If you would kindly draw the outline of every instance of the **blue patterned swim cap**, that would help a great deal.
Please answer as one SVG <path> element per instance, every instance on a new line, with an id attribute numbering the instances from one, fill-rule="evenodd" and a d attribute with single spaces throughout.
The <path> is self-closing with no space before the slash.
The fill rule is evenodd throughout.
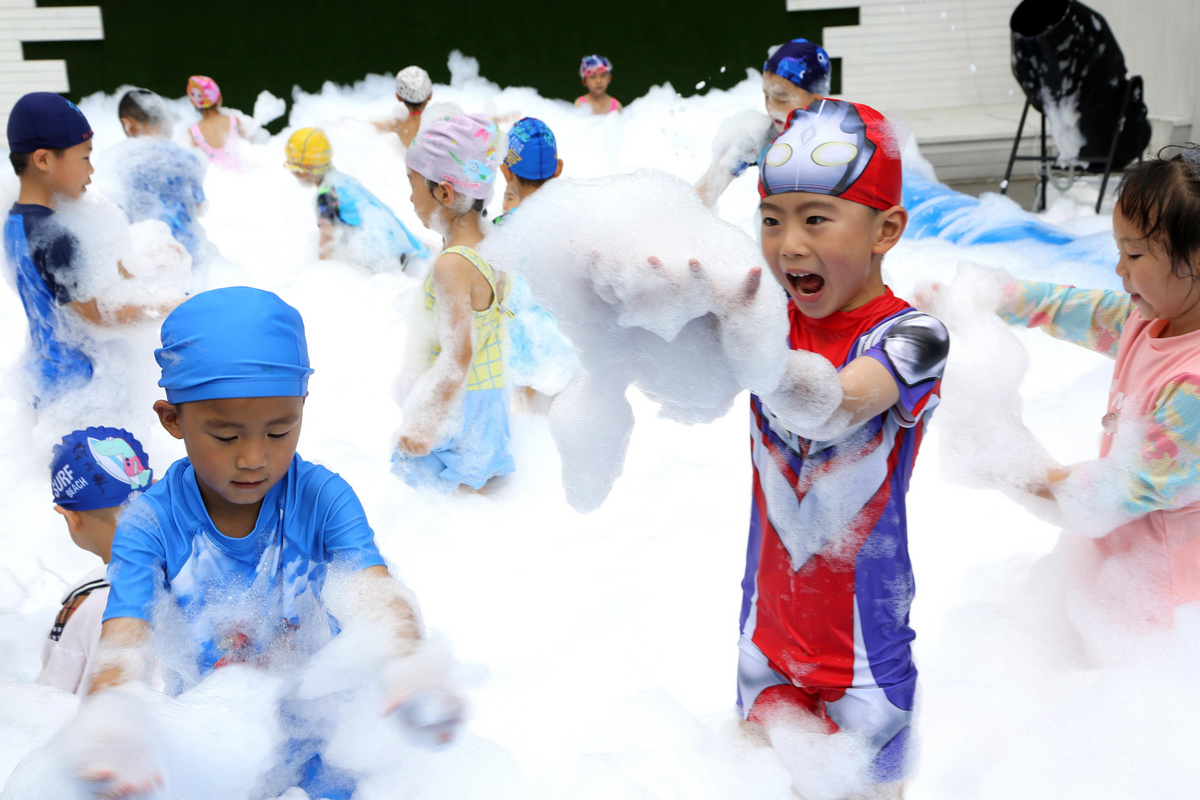
<path id="1" fill-rule="evenodd" d="M 813 94 L 824 96 L 830 93 L 830 75 L 831 63 L 828 55 L 822 47 L 801 37 L 781 45 L 771 53 L 764 65 L 763 71 L 775 74 L 791 82 L 800 88 Z"/>

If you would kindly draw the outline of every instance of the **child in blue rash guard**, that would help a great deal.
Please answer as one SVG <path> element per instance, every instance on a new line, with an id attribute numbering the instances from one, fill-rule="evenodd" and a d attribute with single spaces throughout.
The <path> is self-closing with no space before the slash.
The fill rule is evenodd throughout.
<path id="1" fill-rule="evenodd" d="M 161 97 L 147 89 L 135 88 L 124 93 L 118 104 L 118 116 L 129 141 L 113 149 L 118 158 L 115 167 L 123 193 L 118 201 L 132 223 L 154 218 L 167 224 L 173 237 L 188 250 L 194 259 L 201 258 L 207 248 L 207 237 L 197 218 L 203 213 L 206 197 L 203 187 L 208 162 L 171 141 L 173 121 Z"/>
<path id="2" fill-rule="evenodd" d="M 146 679 L 145 656 L 152 630 L 185 648 L 183 657 L 173 650 L 161 653 L 166 688 L 171 694 L 189 688 L 214 670 L 235 662 L 279 672 L 289 670 L 341 630 L 322 596 L 329 570 L 348 570 L 352 598 L 339 606 L 347 616 L 374 621 L 388 651 L 383 674 L 385 711 L 409 709 L 409 699 L 432 691 L 445 699 L 443 714 L 431 723 L 433 740 L 447 741 L 459 719 L 457 701 L 428 670 L 415 684 L 388 680 L 388 675 L 409 672 L 423 649 L 416 613 L 386 569 L 358 498 L 343 478 L 296 455 L 310 373 L 303 323 L 298 312 L 271 293 L 243 286 L 203 292 L 182 303 L 163 323 L 161 348 L 155 352 L 167 397 L 153 406 L 165 430 L 183 441 L 187 454 L 125 511 L 116 530 L 108 573 L 111 589 L 89 695 L 80 711 L 105 733 L 77 756 L 76 773 L 102 796 L 123 796 L 133 788 L 167 781 L 154 755 L 128 741 L 130 720 L 98 719 L 106 705 L 99 698 Z M 280 774 L 315 797 L 350 798 L 356 777 L 321 763 L 319 735 L 296 733 Z M 284 699 L 280 723 L 287 726 L 300 699 Z"/>
<path id="3" fill-rule="evenodd" d="M 50 471 L 55 512 L 63 517 L 73 542 L 82 549 L 92 553 L 108 564 L 120 506 L 152 483 L 153 473 L 140 443 L 126 430 L 102 427 L 92 427 L 70 433 L 54 448 Z M 72 585 L 65 595 L 44 647 L 38 682 L 80 695 L 87 692 L 87 677 L 100 635 L 102 615 L 110 592 L 104 566 L 100 566 Z"/>
<path id="4" fill-rule="evenodd" d="M 761 155 L 783 129 L 791 111 L 798 108 L 806 108 L 816 100 L 829 94 L 831 62 L 827 53 L 822 47 L 805 39 L 795 39 L 771 50 L 763 68 L 763 88 L 765 109 L 770 119 L 748 112 L 732 118 L 722 125 L 713 144 L 713 161 L 709 169 L 695 186 L 705 204 L 713 207 L 732 181 L 750 167 L 758 164 Z"/>
<path id="5" fill-rule="evenodd" d="M 82 347 L 88 337 L 80 322 L 108 325 L 137 321 L 162 310 L 129 306 L 101 309 L 95 297 L 87 296 L 76 237 L 55 219 L 55 207 L 65 200 L 77 199 L 85 192 L 93 171 L 90 161 L 93 131 L 81 110 L 64 98 L 51 92 L 34 92 L 21 97 L 12 109 L 7 125 L 10 161 L 20 181 L 20 193 L 4 224 L 4 248 L 29 324 L 33 356 L 29 368 L 33 378 L 35 405 L 90 382 L 94 365 Z"/>
<path id="6" fill-rule="evenodd" d="M 429 252 L 422 243 L 413 236 L 393 212 L 355 179 L 338 171 L 332 164 L 332 148 L 324 132 L 314 128 L 304 128 L 293 133 L 286 146 L 286 167 L 300 182 L 317 188 L 316 207 L 320 234 L 319 257 L 323 259 L 338 257 L 357 262 L 376 270 L 395 266 L 405 267 L 410 259 L 428 259 Z"/>

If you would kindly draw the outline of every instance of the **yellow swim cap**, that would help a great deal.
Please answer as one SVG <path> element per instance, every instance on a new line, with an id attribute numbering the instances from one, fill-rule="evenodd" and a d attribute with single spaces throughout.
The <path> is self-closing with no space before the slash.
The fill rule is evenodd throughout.
<path id="1" fill-rule="evenodd" d="M 286 165 L 291 172 L 321 174 L 329 170 L 331 166 L 332 149 L 328 139 L 322 130 L 314 128 L 303 128 L 293 133 L 286 144 Z"/>

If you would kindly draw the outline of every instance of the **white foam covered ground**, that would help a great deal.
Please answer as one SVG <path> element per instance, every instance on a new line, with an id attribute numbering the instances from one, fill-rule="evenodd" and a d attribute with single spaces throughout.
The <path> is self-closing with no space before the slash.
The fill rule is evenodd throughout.
<path id="1" fill-rule="evenodd" d="M 712 423 L 691 426 L 657 417 L 658 405 L 629 390 L 635 422 L 622 475 L 599 510 L 584 516 L 568 506 L 546 417 L 513 416 L 516 473 L 484 496 L 420 493 L 389 474 L 390 438 L 401 420 L 391 392 L 404 352 L 405 320 L 419 278 L 318 261 L 312 195 L 282 168 L 284 133 L 249 149 L 245 174 L 209 170 L 207 234 L 223 256 L 197 275 L 203 286 L 248 284 L 276 291 L 302 312 L 315 368 L 299 453 L 344 475 L 360 494 L 393 571 L 419 596 L 426 620 L 462 661 L 471 721 L 455 747 L 439 754 L 403 748 L 369 708 L 348 704 L 329 758 L 374 773 L 362 783 L 358 797 L 753 800 L 793 798 L 789 768 L 806 774 L 809 798 L 837 796 L 839 780 L 821 773 L 840 753 L 798 732 L 777 738 L 797 747 L 783 759 L 734 715 L 737 619 L 750 500 L 746 399 Z M 969 320 L 950 358 L 972 358 L 959 368 L 970 407 L 953 410 L 953 371 L 945 384 L 945 423 L 935 414 L 908 496 L 910 543 L 917 581 L 915 653 L 922 676 L 917 721 L 919 743 L 908 799 L 1194 797 L 1200 770 L 1193 748 L 1200 739 L 1200 614 L 1185 608 L 1173 633 L 1115 626 L 1076 584 L 1089 566 L 1085 550 L 999 493 L 962 485 L 990 475 L 976 466 L 989 437 L 955 439 L 954 429 L 994 426 L 1000 443 L 1012 424 L 1023 344 L 1030 362 L 1020 390 L 1025 422 L 1053 458 L 1066 464 L 1095 456 L 1112 365 L 1106 359 L 1035 333 L 971 338 Z M 0 781 L 73 715 L 75 699 L 34 684 L 41 647 L 64 588 L 94 565 L 95 558 L 73 547 L 50 501 L 46 448 L 73 414 L 89 424 L 126 425 L 142 440 L 158 473 L 184 452 L 154 421 L 153 325 L 126 335 L 88 403 L 33 418 L 11 374 L 0 397 Z M 591 178 L 652 167 L 694 181 L 707 169 L 712 138 L 722 119 L 762 104 L 754 74 L 733 89 L 685 98 L 662 86 L 631 102 L 623 114 L 594 118 L 526 88 L 499 88 L 482 79 L 470 60 L 454 59 L 452 86 L 435 86 L 435 100 L 505 117 L 539 116 L 555 130 L 568 176 Z M 368 124 L 394 111 L 392 78 L 375 76 L 355 85 L 295 97 L 290 126 L 322 125 L 330 135 L 338 168 L 358 178 L 436 249 L 411 210 L 400 145 Z M 888 282 L 904 297 L 922 280 L 950 281 L 960 258 L 1004 268 L 1017 275 L 1111 288 L 1113 276 L 1083 263 L 1050 263 L 1044 250 L 1018 244 L 964 248 L 934 240 L 903 241 L 885 260 Z M 186 749 L 188 765 L 220 758 L 245 771 L 259 755 L 218 734 L 222 726 L 263 724 L 251 694 L 272 691 L 264 680 L 235 672 L 197 697 L 163 746 Z M 15 370 L 27 333 L 16 292 L 0 289 L 0 370 Z M 720 200 L 721 217 L 755 237 L 757 199 L 752 168 Z M 100 151 L 121 141 L 113 96 L 84 100 Z M 1059 205 L 1055 218 L 1087 234 L 1109 227 L 1085 211 Z M 0 201 L 12 202 L 16 182 L 0 178 Z M 989 395 L 985 377 L 994 362 L 998 391 Z M 92 190 L 105 192 L 105 174 L 97 172 Z M 613 230 L 614 248 L 631 238 Z M 1014 455 L 1007 470 L 1029 462 Z"/>

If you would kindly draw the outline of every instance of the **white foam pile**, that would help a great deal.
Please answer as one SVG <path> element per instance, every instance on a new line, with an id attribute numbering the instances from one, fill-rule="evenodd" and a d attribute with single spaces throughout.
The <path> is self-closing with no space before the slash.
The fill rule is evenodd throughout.
<path id="1" fill-rule="evenodd" d="M 742 388 L 768 393 L 778 388 L 785 373 L 811 391 L 776 404 L 802 427 L 822 424 L 841 398 L 833 367 L 821 357 L 787 351 L 786 294 L 769 276 L 759 248 L 741 230 L 712 216 L 683 179 L 653 171 L 582 181 L 559 179 L 527 201 L 483 246 L 482 254 L 498 267 L 527 276 L 536 301 L 553 315 L 577 350 L 588 375 L 567 387 L 550 410 L 550 426 L 563 461 L 563 484 L 572 506 L 587 511 L 600 506 L 621 470 L 635 418 L 624 394 L 632 383 L 660 404 L 663 417 L 687 423 L 709 422 L 727 413 Z"/>
<path id="2" fill-rule="evenodd" d="M 399 142 L 369 124 L 396 112 L 390 75 L 293 97 L 288 131 L 243 148 L 243 173 L 208 170 L 206 232 L 221 256 L 193 269 L 194 289 L 246 283 L 277 292 L 302 312 L 314 367 L 299 453 L 344 475 L 362 498 L 382 551 L 419 599 L 426 624 L 459 660 L 470 714 L 457 744 L 439 753 L 414 749 L 364 692 L 345 696 L 346 670 L 365 660 L 370 646 L 349 638 L 306 672 L 305 697 L 324 697 L 329 762 L 365 773 L 356 798 L 767 799 L 843 796 L 854 788 L 855 749 L 793 729 L 767 737 L 738 723 L 734 711 L 737 618 L 751 492 L 743 371 L 768 363 L 751 352 L 784 330 L 774 317 L 747 315 L 744 338 L 726 339 L 712 322 L 719 292 L 736 288 L 757 263 L 755 170 L 734 181 L 722 199 L 720 223 L 662 172 L 692 184 L 709 166 L 712 141 L 723 119 L 761 106 L 761 86 L 753 72 L 734 89 L 683 98 L 667 85 L 630 99 L 619 115 L 591 117 L 527 88 L 493 86 L 470 59 L 454 56 L 451 85 L 434 87 L 434 100 L 502 117 L 539 116 L 555 131 L 571 183 L 553 184 L 512 219 L 513 243 L 501 229 L 485 244 L 529 277 L 536 299 L 570 319 L 592 385 L 574 398 L 575 424 L 553 428 L 546 416 L 513 415 L 515 474 L 484 496 L 421 493 L 389 474 L 392 434 L 402 421 L 391 391 L 402 361 L 415 276 L 317 260 L 313 195 L 282 168 L 283 144 L 293 128 L 317 124 L 329 132 L 337 168 L 360 179 L 435 250 L 439 242 L 414 217 Z M 956 321 L 942 409 L 935 413 L 908 496 L 910 547 L 916 572 L 915 653 L 922 676 L 910 799 L 1193 797 L 1200 773 L 1193 746 L 1200 738 L 1200 616 L 1183 608 L 1173 630 L 1148 630 L 1096 601 L 1092 543 L 1041 521 L 1000 492 L 966 485 L 1017 486 L 1043 456 L 1067 464 L 1094 458 L 1111 372 L 1109 360 L 1035 332 L 999 330 L 983 311 Z M 77 424 L 123 425 L 140 437 L 158 474 L 184 451 L 155 421 L 154 324 L 103 342 L 94 392 L 33 416 L 18 369 L 27 323 L 15 293 L 0 290 L 0 408 L 0 681 L 0 781 L 13 777 L 7 798 L 68 797 L 60 751 L 41 746 L 90 735 L 86 724 L 60 732 L 78 708 L 75 698 L 34 684 L 42 644 L 66 586 L 95 565 L 93 557 L 75 548 L 51 506 L 46 465 L 50 444 Z M 218 674 L 176 700 L 150 701 L 154 746 L 171 773 L 171 797 L 238 797 L 263 763 L 277 684 L 271 676 L 242 668 Z M 958 260 L 1087 286 L 1113 287 L 1114 278 L 1083 262 L 1047 262 L 1044 249 L 1016 243 L 962 247 L 938 240 L 904 241 L 886 258 L 885 272 L 896 293 L 909 298 L 920 281 L 952 282 Z M 612 432 L 629 431 L 621 477 L 589 488 L 592 514 L 575 512 L 562 487 L 613 461 Z M 85 99 L 99 151 L 122 141 L 113 95 Z M 1102 585 L 1134 607 L 1143 590 L 1125 569 Z M 652 256 L 662 262 L 662 284 L 621 283 Z M 177 136 L 193 119 L 184 100 L 173 99 Z M 713 291 L 694 283 L 691 258 L 701 259 Z M 755 303 L 780 302 L 766 274 Z M 571 220 L 539 211 L 557 195 Z M 0 178 L 0 201 L 12 202 L 16 181 Z M 90 191 L 116 192 L 100 170 Z M 258 110 L 265 119 L 278 108 L 268 97 Z M 1104 227 L 1081 210 L 1080 226 Z M 274 797 L 304 800 L 293 788 Z"/>

